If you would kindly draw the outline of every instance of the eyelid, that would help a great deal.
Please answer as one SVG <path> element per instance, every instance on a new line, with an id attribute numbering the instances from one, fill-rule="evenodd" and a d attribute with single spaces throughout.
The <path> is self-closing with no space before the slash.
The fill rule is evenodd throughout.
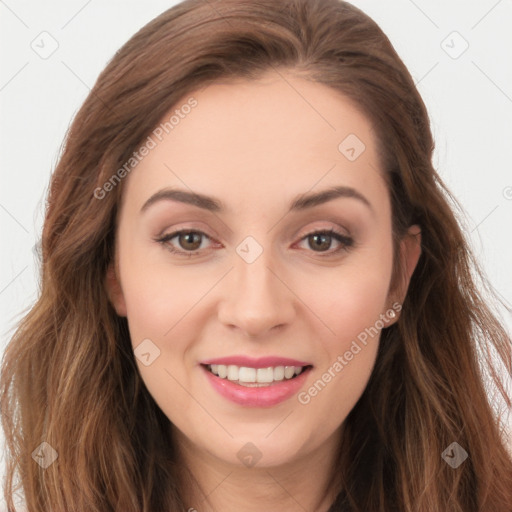
<path id="1" fill-rule="evenodd" d="M 297 238 L 302 239 L 307 236 L 320 232 L 327 232 L 331 231 L 347 238 L 352 238 L 350 230 L 346 227 L 337 223 L 331 221 L 326 224 L 318 226 L 316 223 L 312 228 L 308 228 L 306 229 L 302 228 L 296 232 L 293 238 L 295 239 Z"/>

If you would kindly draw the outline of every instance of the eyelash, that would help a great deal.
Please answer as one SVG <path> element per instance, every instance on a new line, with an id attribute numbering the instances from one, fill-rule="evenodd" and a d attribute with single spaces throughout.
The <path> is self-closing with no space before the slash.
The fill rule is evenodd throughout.
<path id="1" fill-rule="evenodd" d="M 342 234 L 332 229 L 328 230 L 320 230 L 311 232 L 302 237 L 300 241 L 302 241 L 313 235 L 327 235 L 333 238 L 341 244 L 339 248 L 333 251 L 312 251 L 317 253 L 322 257 L 327 257 L 335 255 L 343 251 L 349 251 L 354 245 L 354 241 L 352 238 Z M 187 234 L 194 233 L 205 237 L 211 240 L 209 236 L 202 231 L 189 229 L 183 229 L 167 234 L 155 239 L 155 241 L 163 245 L 167 245 L 166 249 L 173 253 L 181 256 L 190 257 L 199 254 L 202 250 L 190 251 L 185 251 L 177 249 L 168 243 L 174 238 L 182 234 Z"/>

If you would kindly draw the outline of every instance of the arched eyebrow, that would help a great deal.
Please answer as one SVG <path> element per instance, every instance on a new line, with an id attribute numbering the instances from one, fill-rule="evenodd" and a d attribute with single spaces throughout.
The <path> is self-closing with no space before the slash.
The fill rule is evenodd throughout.
<path id="1" fill-rule="evenodd" d="M 221 200 L 217 198 L 181 189 L 171 188 L 165 188 L 158 191 L 145 201 L 141 209 L 141 213 L 145 212 L 152 205 L 160 201 L 174 201 L 192 205 L 212 212 L 219 213 L 227 212 L 228 210 Z M 320 205 L 338 198 L 350 198 L 358 200 L 366 206 L 375 214 L 375 211 L 372 205 L 366 197 L 354 188 L 345 186 L 335 186 L 322 191 L 305 193 L 295 198 L 288 207 L 290 212 L 303 210 Z"/>

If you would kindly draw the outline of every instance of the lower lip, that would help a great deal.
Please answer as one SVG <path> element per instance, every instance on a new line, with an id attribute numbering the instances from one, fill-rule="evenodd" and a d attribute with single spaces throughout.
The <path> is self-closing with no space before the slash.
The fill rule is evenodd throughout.
<path id="1" fill-rule="evenodd" d="M 277 381 L 267 386 L 259 387 L 248 387 L 240 385 L 232 381 L 216 376 L 203 366 L 201 366 L 212 386 L 220 395 L 237 404 L 248 407 L 270 407 L 278 404 L 286 400 L 297 393 L 303 385 L 312 367 L 308 368 L 296 377 L 289 380 Z"/>

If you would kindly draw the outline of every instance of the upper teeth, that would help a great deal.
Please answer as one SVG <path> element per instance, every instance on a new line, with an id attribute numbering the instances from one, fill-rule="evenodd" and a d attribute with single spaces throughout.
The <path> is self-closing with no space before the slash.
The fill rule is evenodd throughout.
<path id="1" fill-rule="evenodd" d="M 238 381 L 241 383 L 271 383 L 274 381 L 281 381 L 284 379 L 290 379 L 296 375 L 299 375 L 304 368 L 300 366 L 282 366 L 262 368 L 241 367 L 234 365 L 221 365 L 213 364 L 208 366 L 208 370 L 222 378 L 226 378 L 231 381 Z"/>

